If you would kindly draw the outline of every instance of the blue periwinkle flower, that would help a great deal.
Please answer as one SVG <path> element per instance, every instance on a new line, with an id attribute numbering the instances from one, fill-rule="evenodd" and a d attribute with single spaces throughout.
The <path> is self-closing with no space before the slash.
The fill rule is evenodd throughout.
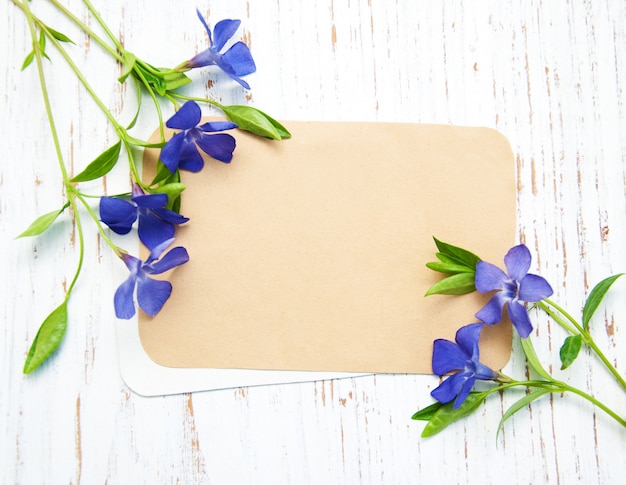
<path id="1" fill-rule="evenodd" d="M 197 15 L 207 31 L 210 43 L 209 48 L 201 52 L 181 65 L 182 69 L 197 68 L 212 65 L 216 65 L 229 76 L 247 89 L 250 89 L 249 84 L 240 77 L 256 72 L 256 67 L 248 47 L 245 43 L 238 41 L 227 50 L 221 53 L 226 44 L 232 37 L 239 27 L 241 22 L 237 20 L 226 19 L 216 23 L 213 34 L 201 14 L 197 9 Z"/>
<path id="2" fill-rule="evenodd" d="M 183 130 L 176 134 L 166 143 L 161 152 L 160 159 L 172 174 L 178 169 L 194 172 L 200 171 L 204 165 L 202 157 L 198 151 L 197 147 L 210 156 L 220 161 L 227 163 L 231 161 L 236 144 L 235 140 L 231 135 L 223 133 L 209 134 L 211 132 L 216 132 L 235 128 L 238 126 L 231 122 L 208 122 L 198 126 L 202 116 L 200 106 L 195 101 L 188 101 L 165 123 L 168 128 Z"/>
<path id="3" fill-rule="evenodd" d="M 131 201 L 117 197 L 101 197 L 99 209 L 101 220 L 115 232 L 119 234 L 127 234 L 131 229 L 134 223 L 138 218 L 138 234 L 141 241 L 148 249 L 152 249 L 164 241 L 173 237 L 175 232 L 175 225 L 186 223 L 189 219 L 173 211 L 166 209 L 168 198 L 166 194 L 146 194 L 141 187 L 133 182 L 132 195 Z"/>
<path id="4" fill-rule="evenodd" d="M 451 372 L 456 372 L 442 382 L 438 387 L 431 392 L 431 396 L 444 404 L 454 400 L 453 408 L 456 409 L 464 402 L 474 385 L 476 380 L 495 380 L 501 376 L 479 361 L 479 351 L 478 342 L 484 323 L 475 323 L 464 326 L 457 331 L 455 339 L 456 343 L 443 339 L 436 339 L 433 345 L 432 368 L 434 373 L 441 376 Z"/>
<path id="5" fill-rule="evenodd" d="M 508 303 L 507 311 L 511 321 L 522 338 L 528 337 L 532 330 L 532 325 L 526 309 L 522 302 L 538 302 L 552 295 L 553 291 L 550 285 L 543 277 L 528 273 L 531 262 L 531 253 L 525 245 L 521 244 L 510 249 L 504 258 L 504 261 L 508 274 L 492 264 L 482 261 L 478 263 L 476 268 L 475 285 L 478 292 L 486 292 L 497 290 L 497 292 L 491 299 L 475 316 L 480 320 L 488 324 L 494 324 L 501 321 L 504 305 Z"/>
<path id="6" fill-rule="evenodd" d="M 173 238 L 163 242 L 153 249 L 145 262 L 127 253 L 120 254 L 122 259 L 130 271 L 130 275 L 118 288 L 114 296 L 114 305 L 117 318 L 128 319 L 133 317 L 135 313 L 134 295 L 136 287 L 137 300 L 139 307 L 150 316 L 156 315 L 170 296 L 173 287 L 169 281 L 150 278 L 150 275 L 160 274 L 182 264 L 186 263 L 189 259 L 186 249 L 181 246 L 174 248 L 157 261 L 174 239 Z"/>

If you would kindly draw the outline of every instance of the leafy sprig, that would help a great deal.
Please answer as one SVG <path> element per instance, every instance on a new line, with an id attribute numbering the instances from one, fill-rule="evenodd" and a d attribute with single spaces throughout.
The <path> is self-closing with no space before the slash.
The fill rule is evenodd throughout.
<path id="1" fill-rule="evenodd" d="M 509 393 L 516 389 L 525 389 L 526 393 L 514 401 L 502 415 L 498 425 L 498 434 L 508 419 L 518 412 L 545 395 L 555 393 L 570 393 L 588 401 L 603 411 L 621 426 L 626 427 L 626 418 L 615 411 L 592 395 L 563 381 L 555 379 L 541 363 L 534 348 L 532 338 L 528 335 L 520 336 L 521 346 L 529 366 L 536 375 L 533 379 L 516 380 L 496 372 L 491 380 L 495 385 L 486 390 L 469 392 L 462 402 L 454 401 L 447 394 L 459 380 L 459 376 L 473 378 L 478 361 L 478 351 L 472 356 L 468 355 L 464 370 L 458 367 L 458 358 L 452 353 L 437 352 L 438 340 L 433 355 L 433 369 L 456 369 L 456 373 L 446 379 L 457 379 L 453 385 L 445 379 L 441 386 L 432 392 L 433 397 L 442 396 L 447 397 L 416 412 L 411 419 L 428 422 L 421 433 L 423 437 L 433 436 L 451 424 L 472 414 L 492 394 Z M 525 250 L 519 246 L 513 248 L 505 258 L 510 274 L 498 273 L 487 263 L 470 251 L 436 240 L 438 262 L 427 263 L 427 267 L 444 274 L 443 278 L 428 291 L 427 295 L 436 294 L 452 295 L 459 294 L 470 288 L 469 278 L 464 286 L 455 286 L 454 276 L 461 274 L 471 275 L 473 287 L 485 291 L 485 277 L 492 283 L 503 275 L 502 294 L 494 296 L 494 300 L 510 299 L 509 305 L 518 304 L 518 299 L 524 291 L 518 279 L 523 280 L 526 274 L 522 269 L 531 263 L 524 258 Z M 606 367 L 622 390 L 626 392 L 626 380 L 600 349 L 590 331 L 592 318 L 611 287 L 624 273 L 620 273 L 606 278 L 593 287 L 583 304 L 580 321 L 576 320 L 569 312 L 547 297 L 540 298 L 531 306 L 544 312 L 567 332 L 559 351 L 561 370 L 567 369 L 579 356 L 584 345 Z M 547 294 L 543 278 L 533 275 L 528 275 L 525 294 Z M 467 348 L 469 344 L 466 337 L 461 343 Z M 487 314 L 483 310 L 476 313 L 476 317 Z M 535 289 L 527 290 L 533 284 Z M 460 387 L 454 392 L 462 392 Z"/>
<path id="2" fill-rule="evenodd" d="M 38 368 L 56 351 L 64 337 L 69 322 L 68 302 L 82 269 L 85 252 L 84 233 L 81 209 L 87 212 L 103 240 L 131 271 L 131 276 L 116 292 L 116 314 L 130 315 L 135 283 L 138 288 L 139 305 L 152 315 L 158 311 L 169 295 L 172 287 L 150 279 L 147 275 L 165 271 L 186 262 L 188 258 L 183 247 L 163 253 L 171 240 L 158 240 L 159 234 L 171 236 L 166 211 L 179 211 L 181 196 L 185 189 L 178 169 L 169 172 L 160 161 L 156 179 L 148 183 L 141 179 L 135 158 L 137 150 L 166 147 L 167 142 L 164 128 L 163 105 L 170 105 L 178 111 L 180 101 L 194 100 L 217 109 L 240 129 L 268 139 L 281 140 L 292 136 L 283 125 L 259 109 L 249 106 L 226 106 L 209 99 L 189 96 L 177 91 L 193 81 L 184 73 L 193 67 L 186 61 L 173 68 L 156 67 L 130 52 L 112 32 L 89 0 L 83 0 L 83 4 L 105 34 L 100 35 L 57 0 L 49 0 L 53 6 L 101 48 L 121 68 L 112 80 L 122 83 L 133 82 L 137 88 L 138 98 L 137 110 L 131 122 L 124 126 L 107 107 L 73 59 L 70 49 L 76 45 L 67 35 L 43 22 L 31 9 L 30 2 L 26 0 L 12 0 L 14 5 L 22 11 L 29 29 L 32 45 L 20 68 L 26 71 L 32 64 L 36 66 L 51 134 L 65 190 L 66 200 L 60 208 L 38 216 L 18 237 L 41 236 L 51 227 L 62 213 L 69 209 L 78 235 L 79 256 L 74 275 L 61 303 L 44 319 L 29 349 L 23 371 L 28 374 Z M 57 52 L 114 129 L 118 140 L 96 157 L 78 175 L 69 174 L 64 161 L 50 100 L 51 94 L 46 77 L 43 60 L 51 60 L 47 52 L 51 47 Z M 116 196 L 138 206 L 136 210 L 125 209 L 122 215 L 147 213 L 143 220 L 150 223 L 151 242 L 156 246 L 147 262 L 142 262 L 114 244 L 102 222 L 110 223 L 97 215 L 90 201 L 101 196 L 84 193 L 79 184 L 103 178 L 117 166 L 122 158 L 126 158 L 133 190 Z M 211 61 L 203 65 L 216 64 L 241 84 L 247 86 L 239 77 L 254 71 L 254 64 L 247 48 L 241 41 L 237 43 L 239 58 L 215 50 L 213 40 L 223 45 L 228 38 L 212 38 L 207 24 L 198 11 L 198 16 L 209 34 Z M 143 140 L 130 133 L 142 111 L 141 100 L 145 94 L 152 102 L 157 115 L 156 123 L 159 127 L 159 140 L 155 142 Z M 246 66 L 243 73 L 236 63 L 246 56 Z M 152 295 L 140 288 L 154 289 L 158 288 L 159 295 Z M 134 220 L 128 220 L 122 226 L 129 229 Z"/>

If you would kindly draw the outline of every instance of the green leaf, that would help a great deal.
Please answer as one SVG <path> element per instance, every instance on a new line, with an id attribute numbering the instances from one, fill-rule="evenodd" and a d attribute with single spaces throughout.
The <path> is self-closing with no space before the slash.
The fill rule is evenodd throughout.
<path id="1" fill-rule="evenodd" d="M 181 195 L 181 194 L 186 188 L 185 184 L 177 182 L 167 183 L 167 184 L 150 189 L 150 193 L 164 193 L 168 195 L 168 199 L 172 201 Z"/>
<path id="2" fill-rule="evenodd" d="M 553 383 L 553 378 L 543 367 L 540 362 L 536 353 L 531 339 L 527 337 L 527 338 L 520 339 L 521 345 L 526 356 L 526 358 L 529 364 L 539 376 Z"/>
<path id="3" fill-rule="evenodd" d="M 113 168 L 118 161 L 121 147 L 121 141 L 106 150 L 93 161 L 80 173 L 71 179 L 71 182 L 82 182 L 96 179 L 105 175 Z"/>
<path id="4" fill-rule="evenodd" d="M 593 315 L 611 286 L 623 273 L 614 275 L 603 280 L 594 287 L 590 293 L 587 299 L 583 309 L 582 323 L 584 328 L 586 329 Z"/>
<path id="5" fill-rule="evenodd" d="M 22 64 L 21 69 L 22 71 L 32 63 L 34 59 L 35 55 L 35 51 L 33 50 L 27 55 Z"/>
<path id="6" fill-rule="evenodd" d="M 439 281 L 430 287 L 426 293 L 425 296 L 436 294 L 449 295 L 460 295 L 470 293 L 475 291 L 475 274 L 472 272 L 467 272 L 463 273 L 460 273 L 449 276 Z"/>
<path id="7" fill-rule="evenodd" d="M 429 421 L 434 416 L 435 412 L 439 410 L 443 405 L 443 404 L 438 401 L 416 412 L 410 419 L 416 420 Z"/>
<path id="8" fill-rule="evenodd" d="M 65 42 L 70 43 L 75 45 L 75 44 L 69 37 L 62 33 L 48 26 L 46 26 L 47 29 L 53 37 L 57 40 L 61 42 Z"/>
<path id="9" fill-rule="evenodd" d="M 433 415 L 425 427 L 421 436 L 425 438 L 432 436 L 438 433 L 454 422 L 467 416 L 476 410 L 489 394 L 489 392 L 471 392 L 458 409 L 453 409 L 453 402 L 442 405 Z"/>
<path id="10" fill-rule="evenodd" d="M 29 374 L 36 369 L 52 355 L 59 346 L 64 336 L 67 326 L 68 319 L 67 304 L 67 299 L 61 305 L 51 312 L 41 325 L 31 346 L 27 356 L 23 370 L 24 374 Z"/>
<path id="11" fill-rule="evenodd" d="M 452 262 L 445 262 L 442 261 L 438 262 L 430 262 L 425 265 L 432 270 L 448 274 L 469 273 L 475 273 L 475 270 L 464 265 L 460 265 Z"/>
<path id="12" fill-rule="evenodd" d="M 438 240 L 439 239 L 433 238 L 437 247 L 440 252 L 459 264 L 467 266 L 475 270 L 477 263 L 482 259 L 470 251 L 469 251 Z"/>
<path id="13" fill-rule="evenodd" d="M 46 39 L 44 31 L 43 30 L 40 32 L 39 41 L 39 45 L 42 52 L 42 54 L 45 50 L 46 43 Z"/>
<path id="14" fill-rule="evenodd" d="M 163 76 L 166 91 L 171 91 L 183 86 L 192 82 L 190 78 L 181 72 L 169 72 Z M 168 69 L 158 69 L 161 71 L 171 71 Z"/>
<path id="15" fill-rule="evenodd" d="M 561 348 L 559 353 L 561 362 L 561 370 L 563 370 L 570 366 L 578 356 L 582 346 L 582 334 L 578 334 L 573 336 L 568 336 L 565 340 Z"/>
<path id="16" fill-rule="evenodd" d="M 549 389 L 541 388 L 531 392 L 520 399 L 511 405 L 506 411 L 503 415 L 498 425 L 496 439 L 499 435 L 504 423 L 513 415 L 518 411 L 540 397 L 548 393 L 553 392 Z"/>
<path id="17" fill-rule="evenodd" d="M 120 76 L 117 80 L 122 84 L 126 79 L 132 72 L 136 65 L 137 59 L 135 55 L 129 52 L 125 52 L 124 58 L 122 66 L 122 71 Z"/>
<path id="18" fill-rule="evenodd" d="M 235 105 L 231 106 L 220 106 L 229 120 L 237 124 L 239 128 L 254 134 L 274 140 L 280 140 L 284 138 L 289 138 L 292 136 L 285 127 L 265 113 L 253 107 L 242 105 Z"/>
<path id="19" fill-rule="evenodd" d="M 175 181 L 173 182 L 178 182 L 180 178 L 177 172 L 172 173 L 160 160 L 158 161 L 156 174 L 150 185 L 154 185 L 169 181 L 170 182 Z M 176 176 L 178 178 L 172 178 Z"/>
<path id="20" fill-rule="evenodd" d="M 17 238 L 34 236 L 38 235 L 42 233 L 49 228 L 59 215 L 70 205 L 68 201 L 61 209 L 50 212 L 38 217 L 27 229 L 16 237 Z"/>
<path id="21" fill-rule="evenodd" d="M 165 144 L 165 142 L 153 143 L 147 142 L 143 140 L 128 135 L 125 140 L 130 144 L 134 146 L 139 146 L 147 148 L 162 148 Z"/>
<path id="22" fill-rule="evenodd" d="M 155 68 L 147 64 L 144 67 L 144 63 L 138 62 L 137 61 L 132 71 L 132 75 L 136 78 L 143 84 L 144 82 L 148 84 L 154 88 L 160 96 L 164 96 L 166 92 L 166 88 L 165 83 L 161 75 L 153 74 L 149 69 L 155 71 L 159 71 Z"/>

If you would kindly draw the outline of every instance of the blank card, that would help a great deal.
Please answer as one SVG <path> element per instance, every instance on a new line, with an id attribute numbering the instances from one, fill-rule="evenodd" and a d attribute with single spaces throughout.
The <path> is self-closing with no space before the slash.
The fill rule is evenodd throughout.
<path id="1" fill-rule="evenodd" d="M 515 166 L 509 142 L 493 129 L 442 125 L 359 122 L 287 122 L 293 138 L 274 142 L 242 132 L 233 132 L 238 144 L 229 165 L 205 156 L 205 168 L 199 173 L 181 172 L 185 185 L 180 212 L 191 220 L 178 228 L 175 245 L 186 246 L 191 260 L 167 275 L 175 289 L 160 313 L 153 318 L 139 314 L 139 336 L 146 352 L 156 364 L 171 367 L 389 373 L 431 373 L 432 341 L 437 338 L 453 339 L 457 328 L 476 321 L 474 316 L 490 295 L 424 296 L 426 290 L 442 276 L 424 267 L 436 258 L 433 237 L 470 250 L 497 265 L 515 241 L 516 215 Z M 505 323 L 487 327 L 481 337 L 482 360 L 493 368 L 502 368 L 510 357 L 511 325 Z M 159 150 L 145 150 L 144 177 L 148 181 L 154 172 Z"/>

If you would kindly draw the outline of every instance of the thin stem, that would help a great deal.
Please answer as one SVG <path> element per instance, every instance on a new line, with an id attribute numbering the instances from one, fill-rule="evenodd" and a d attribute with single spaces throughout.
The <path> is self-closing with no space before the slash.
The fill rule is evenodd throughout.
<path id="1" fill-rule="evenodd" d="M 564 328 L 574 335 L 580 334 L 584 343 L 589 346 L 596 355 L 618 382 L 623 389 L 626 390 L 626 381 L 597 345 L 588 330 L 582 327 L 570 314 L 557 304 L 547 298 L 542 302 L 538 302 L 538 306 L 556 321 Z M 546 305 L 552 306 L 576 327 L 576 332 L 568 325 L 554 312 Z"/>
<path id="2" fill-rule="evenodd" d="M 68 300 L 82 269 L 84 258 L 84 239 L 81 220 L 77 208 L 75 193 L 74 189 L 69 180 L 61 149 L 57 131 L 53 116 L 42 64 L 42 54 L 40 44 L 36 41 L 37 35 L 35 29 L 35 25 L 36 21 L 31 12 L 28 4 L 23 4 L 23 10 L 27 19 L 32 41 L 40 84 L 47 116 L 56 153 L 65 188 L 68 196 L 68 200 L 71 206 L 77 231 L 79 236 L 79 258 L 76 270 L 70 284 L 65 293 L 65 301 Z"/>
<path id="3" fill-rule="evenodd" d="M 113 49 L 88 26 L 78 18 L 64 6 L 56 0 L 49 0 L 52 4 L 80 28 L 91 38 L 95 41 L 113 57 L 120 62 L 124 62 L 124 58 L 114 49 Z"/>
<path id="4" fill-rule="evenodd" d="M 614 366 L 600 349 L 595 342 L 589 333 L 585 331 L 586 335 L 589 337 L 586 341 L 586 343 L 593 351 L 615 378 L 623 389 L 626 390 L 626 380 L 620 374 Z"/>
<path id="5" fill-rule="evenodd" d="M 517 387 L 538 388 L 547 389 L 551 392 L 571 392 L 579 396 L 588 401 L 602 410 L 618 422 L 621 426 L 626 427 L 626 420 L 621 417 L 606 405 L 592 396 L 579 389 L 569 385 L 563 382 L 554 380 L 550 381 L 532 380 L 527 381 L 513 381 L 509 383 L 506 383 L 486 391 L 486 395 L 508 388 Z"/>
<path id="6" fill-rule="evenodd" d="M 94 221 L 100 234 L 109 247 L 119 256 L 121 256 L 120 250 L 118 246 L 110 239 L 92 208 L 85 199 L 84 195 L 74 189 L 74 193 L 86 209 Z"/>
<path id="7" fill-rule="evenodd" d="M 205 98 L 195 97 L 182 94 L 173 92 L 170 92 L 171 96 L 178 99 L 186 100 L 190 100 L 210 104 L 220 109 L 223 109 L 223 105 L 215 101 Z"/>
<path id="8" fill-rule="evenodd" d="M 592 396 L 586 393 L 581 390 L 568 385 L 564 383 L 558 383 L 563 386 L 563 390 L 571 392 L 585 399 L 601 409 L 616 420 L 619 423 L 626 428 L 626 420 L 623 419 L 607 406 Z"/>
<path id="9" fill-rule="evenodd" d="M 544 302 L 549 305 L 553 307 L 567 319 L 577 329 L 579 333 L 584 333 L 583 327 L 564 309 L 556 303 L 550 299 L 546 299 L 541 302 L 539 302 L 540 306 Z M 574 333 L 576 332 L 571 332 Z"/>
<path id="10" fill-rule="evenodd" d="M 574 321 L 574 326 L 570 325 L 547 305 L 546 302 L 554 306 L 548 299 L 541 301 L 537 302 L 537 306 L 541 309 L 547 314 L 557 323 L 568 332 L 574 335 L 581 333 L 582 329 L 578 324 L 578 323 Z M 557 310 L 567 317 L 566 313 L 561 312 L 561 310 L 555 306 Z M 568 320 L 572 321 L 571 316 Z"/>

